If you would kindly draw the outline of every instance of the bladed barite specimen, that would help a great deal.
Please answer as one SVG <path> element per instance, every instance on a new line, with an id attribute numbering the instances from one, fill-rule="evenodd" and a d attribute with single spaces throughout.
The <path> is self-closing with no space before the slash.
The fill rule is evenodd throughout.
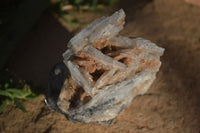
<path id="1" fill-rule="evenodd" d="M 123 10 L 121 9 L 109 17 L 103 17 L 93 22 L 70 40 L 67 46 L 68 48 L 63 55 L 64 59 L 63 63 L 57 64 L 53 69 L 50 76 L 49 85 L 46 101 L 48 107 L 65 115 L 70 121 L 87 123 L 94 122 L 104 124 L 112 124 L 113 119 L 130 104 L 134 97 L 144 94 L 149 88 L 152 83 L 156 78 L 156 74 L 159 70 L 161 63 L 159 57 L 163 55 L 164 49 L 149 41 L 142 38 L 130 38 L 118 35 L 119 32 L 123 29 L 125 14 Z"/>

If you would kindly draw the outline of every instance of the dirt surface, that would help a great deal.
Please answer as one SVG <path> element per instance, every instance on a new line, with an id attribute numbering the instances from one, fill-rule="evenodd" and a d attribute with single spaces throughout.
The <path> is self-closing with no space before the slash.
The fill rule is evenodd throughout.
<path id="1" fill-rule="evenodd" d="M 129 0 L 119 3 L 117 9 L 123 8 L 127 14 L 125 29 L 120 33 L 127 36 L 142 37 L 150 40 L 154 42 L 158 45 L 165 48 L 164 56 L 161 57 L 162 65 L 160 71 L 157 75 L 157 78 L 149 90 L 145 95 L 136 97 L 130 106 L 126 108 L 124 112 L 117 117 L 113 126 L 102 126 L 94 124 L 72 124 L 68 121 L 62 115 L 49 110 L 44 103 L 44 94 L 32 101 L 26 101 L 24 104 L 29 113 L 26 114 L 17 108 L 13 106 L 8 107 L 3 114 L 0 115 L 0 132 L 5 133 L 15 132 L 38 133 L 52 133 L 56 132 L 71 133 L 84 133 L 88 132 L 95 133 L 114 133 L 118 132 L 127 133 L 199 133 L 200 131 L 200 55 L 200 8 L 184 2 L 184 0 L 170 0 L 166 1 L 162 0 L 147 1 L 143 0 Z M 32 32 L 28 34 L 25 40 L 19 46 L 10 62 L 10 69 L 23 79 L 32 80 L 35 84 L 42 85 L 45 89 L 47 86 L 47 80 L 50 69 L 55 63 L 62 60 L 61 54 L 65 50 L 67 42 L 73 35 L 65 30 L 58 22 L 48 15 L 42 15 L 39 24 Z M 84 17 L 89 17 L 86 12 Z"/>

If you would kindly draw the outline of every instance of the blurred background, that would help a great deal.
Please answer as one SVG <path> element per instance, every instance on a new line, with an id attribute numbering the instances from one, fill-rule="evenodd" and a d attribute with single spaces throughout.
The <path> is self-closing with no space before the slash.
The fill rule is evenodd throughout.
<path id="1" fill-rule="evenodd" d="M 21 132 L 40 132 L 44 133 L 53 132 L 73 132 L 80 133 L 93 132 L 102 133 L 100 132 L 112 133 L 116 132 L 129 133 L 135 132 L 142 133 L 200 133 L 200 58 L 200 0 L 170 0 L 166 1 L 162 0 L 5 0 L 0 2 L 0 103 L 0 132 L 4 133 Z M 124 28 L 119 34 L 130 37 L 141 37 L 150 40 L 159 46 L 165 48 L 165 52 L 161 59 L 162 65 L 155 81 L 149 90 L 145 95 L 136 97 L 128 108 L 116 118 L 114 126 L 104 127 L 93 124 L 72 124 L 67 121 L 65 117 L 49 110 L 44 103 L 44 95 L 47 88 L 49 72 L 54 65 L 63 60 L 62 53 L 66 50 L 68 41 L 82 29 L 97 18 L 110 15 L 121 8 L 126 12 L 126 23 Z"/>

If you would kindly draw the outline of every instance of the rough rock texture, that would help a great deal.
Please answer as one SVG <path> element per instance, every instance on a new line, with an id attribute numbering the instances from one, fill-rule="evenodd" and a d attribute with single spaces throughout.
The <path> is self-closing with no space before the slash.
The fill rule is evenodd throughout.
<path id="1" fill-rule="evenodd" d="M 51 77 L 49 81 L 49 88 L 46 100 L 48 107 L 56 111 L 64 114 L 71 122 L 81 122 L 86 123 L 95 122 L 108 125 L 112 123 L 114 119 L 119 113 L 123 111 L 125 107 L 129 105 L 135 96 L 144 94 L 148 89 L 154 80 L 161 64 L 160 59 L 164 51 L 164 49 L 149 41 L 141 38 L 130 38 L 117 35 L 123 29 L 125 14 L 123 10 L 121 9 L 109 17 L 103 17 L 96 20 L 69 41 L 67 51 L 63 54 L 64 60 L 64 64 L 59 64 L 53 69 Z"/>

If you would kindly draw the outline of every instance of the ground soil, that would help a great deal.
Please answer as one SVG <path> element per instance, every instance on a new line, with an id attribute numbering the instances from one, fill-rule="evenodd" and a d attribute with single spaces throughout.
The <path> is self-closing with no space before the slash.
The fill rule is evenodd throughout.
<path id="1" fill-rule="evenodd" d="M 81 124 L 83 123 L 72 124 L 62 115 L 49 110 L 44 103 L 44 95 L 42 94 L 36 99 L 32 101 L 25 101 L 24 104 L 29 113 L 24 113 L 14 106 L 9 106 L 4 113 L 0 115 L 0 132 L 5 133 L 19 132 L 32 133 L 52 133 L 56 132 L 71 133 L 84 133 L 88 132 L 95 133 L 157 133 L 200 133 L 200 7 L 188 4 L 182 0 L 153 0 L 123 0 L 115 7 L 113 7 L 113 12 L 119 8 L 123 8 L 127 14 L 125 27 L 121 34 L 123 35 L 137 37 L 142 37 L 150 40 L 165 49 L 165 54 L 161 57 L 162 65 L 156 79 L 150 89 L 145 95 L 136 97 L 130 106 L 125 109 L 116 119 L 115 124 L 111 126 L 102 126 L 95 124 Z M 62 60 L 61 54 L 66 50 L 67 41 L 77 32 L 68 32 L 58 21 L 48 14 L 43 14 L 40 19 L 38 24 L 26 37 L 17 48 L 10 62 L 10 69 L 23 79 L 32 80 L 35 84 L 43 86 L 43 89 L 47 87 L 48 74 L 53 64 Z M 81 15 L 89 19 L 90 22 L 99 15 L 90 16 L 85 12 Z"/>

